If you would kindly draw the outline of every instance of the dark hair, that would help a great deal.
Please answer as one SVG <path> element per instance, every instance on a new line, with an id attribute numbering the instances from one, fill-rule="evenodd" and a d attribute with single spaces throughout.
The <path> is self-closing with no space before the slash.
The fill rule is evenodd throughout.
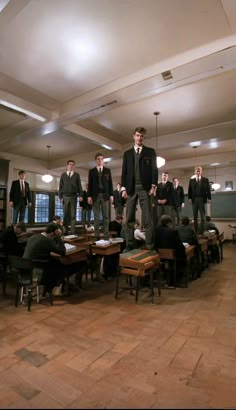
<path id="1" fill-rule="evenodd" d="M 59 215 L 55 215 L 54 217 L 53 215 L 53 221 L 59 219 L 61 220 L 61 217 Z"/>
<path id="2" fill-rule="evenodd" d="M 18 173 L 18 175 L 20 175 L 25 174 L 25 171 L 24 170 L 20 170 Z"/>
<path id="3" fill-rule="evenodd" d="M 95 160 L 100 156 L 104 158 L 104 155 L 103 154 L 99 152 L 99 154 L 98 152 L 95 156 Z"/>
<path id="4" fill-rule="evenodd" d="M 209 222 L 211 221 L 211 217 L 210 216 L 206 216 L 206 221 Z"/>
<path id="5" fill-rule="evenodd" d="M 173 221 L 172 218 L 168 215 L 162 215 L 160 219 L 160 223 L 162 226 L 166 226 L 171 223 L 172 225 Z"/>
<path id="6" fill-rule="evenodd" d="M 22 221 L 20 222 L 15 225 L 17 229 L 18 227 L 22 232 L 26 232 L 26 224 Z"/>
<path id="7" fill-rule="evenodd" d="M 185 216 L 183 216 L 181 220 L 182 225 L 189 225 L 190 222 L 189 217 Z"/>
<path id="8" fill-rule="evenodd" d="M 68 160 L 67 162 L 67 166 L 70 162 L 74 164 L 75 164 L 75 161 L 73 160 Z"/>
<path id="9" fill-rule="evenodd" d="M 145 135 L 147 131 L 146 130 L 144 127 L 136 127 L 134 131 L 134 134 L 137 132 L 143 135 Z"/>
<path id="10" fill-rule="evenodd" d="M 54 233 L 58 228 L 58 226 L 54 223 L 50 223 L 46 226 L 45 231 L 47 234 L 52 233 Z"/>

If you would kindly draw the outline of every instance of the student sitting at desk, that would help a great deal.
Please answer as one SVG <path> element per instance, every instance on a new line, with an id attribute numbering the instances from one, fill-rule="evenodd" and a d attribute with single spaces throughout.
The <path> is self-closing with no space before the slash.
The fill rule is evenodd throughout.
<path id="1" fill-rule="evenodd" d="M 219 235 L 219 231 L 215 224 L 211 221 L 211 217 L 210 216 L 206 216 L 206 228 L 207 232 L 209 230 L 213 230 L 215 231 L 217 235 Z"/>
<path id="2" fill-rule="evenodd" d="M 60 255 L 65 255 L 66 251 L 65 250 L 64 242 L 59 238 L 58 228 L 55 223 L 50 223 L 45 227 L 45 232 L 31 236 L 28 240 L 23 256 L 24 258 L 42 261 L 47 261 L 47 265 L 46 272 L 43 276 L 42 283 L 45 287 L 45 292 L 51 292 L 52 288 L 62 284 L 64 280 L 64 268 L 61 263 L 51 256 L 51 251 Z"/>
<path id="3" fill-rule="evenodd" d="M 160 225 L 158 225 L 156 229 L 155 242 L 155 248 L 158 252 L 158 249 L 174 249 L 176 257 L 176 278 L 177 284 L 180 284 L 182 279 L 184 269 L 186 265 L 186 260 L 185 247 L 182 242 L 178 233 L 173 227 L 173 223 L 172 218 L 168 215 L 162 215 L 160 219 Z M 171 276 L 170 285 L 173 285 L 173 279 Z"/>
<path id="4" fill-rule="evenodd" d="M 2 241 L 5 254 L 7 255 L 22 256 L 27 242 L 26 231 L 26 226 L 24 222 L 20 222 L 16 224 L 8 227 L 7 227 L 5 231 L 3 231 L 2 236 Z"/>
<path id="5" fill-rule="evenodd" d="M 177 231 L 181 240 L 183 243 L 187 243 L 190 245 L 194 245 L 195 247 L 195 255 L 197 263 L 197 265 L 199 268 L 199 270 L 196 277 L 198 277 L 200 273 L 200 255 L 201 249 L 199 243 L 198 238 L 194 229 L 190 224 L 190 220 L 187 216 L 183 216 L 181 220 L 181 224 L 177 227 Z"/>

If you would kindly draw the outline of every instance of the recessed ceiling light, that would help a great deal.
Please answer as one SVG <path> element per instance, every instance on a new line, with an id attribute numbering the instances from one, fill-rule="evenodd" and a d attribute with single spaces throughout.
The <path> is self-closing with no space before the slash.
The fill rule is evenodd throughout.
<path id="1" fill-rule="evenodd" d="M 193 141 L 195 142 L 191 142 L 189 145 L 192 147 L 196 147 L 201 145 L 201 141 Z"/>
<path id="2" fill-rule="evenodd" d="M 109 146 L 105 144 L 102 144 L 101 146 L 106 149 L 111 150 L 112 150 L 112 147 Z"/>

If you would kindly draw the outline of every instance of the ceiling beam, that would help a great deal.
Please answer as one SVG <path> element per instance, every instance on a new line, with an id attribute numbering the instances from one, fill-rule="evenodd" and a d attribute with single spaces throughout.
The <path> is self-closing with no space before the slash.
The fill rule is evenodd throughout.
<path id="1" fill-rule="evenodd" d="M 95 143 L 101 147 L 106 148 L 104 145 L 111 147 L 111 150 L 115 150 L 122 151 L 124 147 L 120 144 L 98 134 L 88 130 L 76 124 L 71 124 L 66 126 L 65 125 L 64 129 L 71 132 L 75 134 L 83 137 Z"/>

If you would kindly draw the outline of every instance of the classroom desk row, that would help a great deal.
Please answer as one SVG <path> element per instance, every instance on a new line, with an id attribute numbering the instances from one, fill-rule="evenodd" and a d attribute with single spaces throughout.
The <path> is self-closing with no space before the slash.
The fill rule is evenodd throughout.
<path id="1" fill-rule="evenodd" d="M 89 234 L 89 236 L 77 237 L 69 239 L 64 238 L 66 242 L 73 244 L 77 247 L 64 256 L 53 254 L 54 257 L 58 258 L 65 267 L 65 273 L 66 271 L 66 267 L 73 263 L 84 261 L 88 261 L 93 255 L 96 260 L 95 275 L 96 273 L 96 280 L 99 280 L 100 274 L 100 266 L 102 257 L 115 254 L 119 254 L 121 251 L 121 243 L 113 243 L 106 245 L 96 245 Z M 210 246 L 218 244 L 219 240 L 216 235 L 212 235 L 209 237 L 200 237 L 199 239 L 200 251 L 200 260 L 201 261 L 196 261 L 196 257 L 195 246 L 188 246 L 185 250 L 187 263 L 185 277 L 185 287 L 188 287 L 189 280 L 194 278 L 196 267 L 199 267 L 199 262 L 200 262 L 200 273 L 198 269 L 198 276 L 201 277 L 201 271 L 208 267 L 208 252 Z M 66 275 L 66 291 L 69 296 L 69 275 Z M 155 258 L 155 267 L 158 268 L 160 267 Z M 127 269 L 131 267 L 133 270 L 133 265 L 129 267 L 129 262 L 127 262 Z M 124 264 L 124 253 L 122 256 L 122 264 Z M 93 271 L 91 271 L 91 278 L 93 281 Z M 160 264 L 161 262 L 161 252 L 159 256 Z M 139 266 L 139 263 L 135 264 Z"/>

